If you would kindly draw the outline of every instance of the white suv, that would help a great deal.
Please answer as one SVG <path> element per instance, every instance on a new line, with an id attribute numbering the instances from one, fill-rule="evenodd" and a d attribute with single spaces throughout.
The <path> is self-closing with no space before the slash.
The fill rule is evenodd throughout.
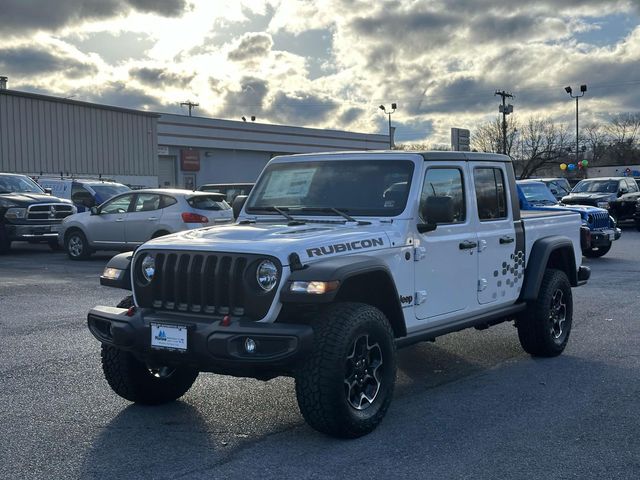
<path id="1" fill-rule="evenodd" d="M 186 190 L 146 189 L 119 194 L 97 207 L 92 207 L 90 211 L 73 215 L 65 219 L 59 237 L 59 243 L 64 246 L 70 258 L 74 260 L 87 259 L 95 250 L 131 250 L 151 239 L 184 230 L 231 222 L 233 218 L 232 210 L 221 194 L 197 192 Z"/>

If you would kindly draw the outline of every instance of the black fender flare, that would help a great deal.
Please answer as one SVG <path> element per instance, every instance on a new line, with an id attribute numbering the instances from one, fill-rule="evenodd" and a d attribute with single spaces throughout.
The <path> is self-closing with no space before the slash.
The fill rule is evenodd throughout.
<path id="1" fill-rule="evenodd" d="M 128 290 L 132 290 L 131 283 L 131 263 L 133 256 L 133 252 L 124 252 L 111 258 L 105 267 L 105 270 L 100 277 L 100 285 Z M 109 278 L 105 277 L 105 271 L 109 268 L 119 270 L 121 274 L 116 278 Z"/>
<path id="2" fill-rule="evenodd" d="M 319 261 L 293 271 L 280 293 L 280 300 L 283 305 L 326 304 L 343 301 L 361 301 L 377 307 L 387 316 L 396 337 L 406 336 L 406 326 L 402 307 L 394 279 L 387 265 L 377 258 L 363 255 L 347 255 Z M 291 292 L 288 287 L 295 281 L 322 281 L 327 282 L 338 281 L 337 289 L 323 294 L 315 294 Z M 370 278 L 371 284 L 363 286 L 358 277 Z M 388 292 L 379 291 L 384 287 Z"/>
<path id="3" fill-rule="evenodd" d="M 282 303 L 329 303 L 333 301 L 348 278 L 375 272 L 382 272 L 392 280 L 391 273 L 386 265 L 376 258 L 362 255 L 347 255 L 319 261 L 292 272 L 281 292 L 280 299 Z M 324 294 L 314 294 L 291 292 L 288 287 L 295 281 L 315 281 L 326 282 L 339 281 L 338 288 Z M 395 298 L 399 298 L 395 287 L 395 283 L 392 281 Z"/>
<path id="4" fill-rule="evenodd" d="M 527 264 L 525 271 L 523 287 L 520 296 L 520 300 L 527 301 L 532 301 L 536 299 L 546 270 L 550 259 L 553 253 L 557 251 L 562 251 L 562 264 L 554 266 L 566 273 L 572 287 L 578 286 L 578 270 L 576 266 L 576 262 L 574 249 L 572 241 L 568 237 L 560 236 L 550 236 L 537 240 L 533 246 Z"/>

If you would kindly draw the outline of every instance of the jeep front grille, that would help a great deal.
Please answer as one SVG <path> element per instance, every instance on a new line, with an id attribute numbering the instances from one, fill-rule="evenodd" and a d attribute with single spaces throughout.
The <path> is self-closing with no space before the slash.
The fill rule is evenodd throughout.
<path id="1" fill-rule="evenodd" d="M 59 222 L 66 217 L 73 214 L 73 206 L 68 204 L 58 203 L 51 204 L 35 204 L 28 207 L 27 214 L 27 221 L 40 221 Z"/>
<path id="2" fill-rule="evenodd" d="M 609 212 L 595 212 L 597 213 L 592 213 L 588 215 L 588 224 L 591 229 L 599 229 L 608 228 L 610 225 Z"/>
<path id="3" fill-rule="evenodd" d="M 140 306 L 160 310 L 217 316 L 244 316 L 257 320 L 265 316 L 272 302 L 276 289 L 266 294 L 259 289 L 255 274 L 256 266 L 267 257 L 256 255 L 243 255 L 222 253 L 165 251 L 157 252 L 146 251 L 136 257 L 134 264 L 134 285 L 137 301 Z M 139 280 L 140 270 L 139 264 L 145 253 L 153 253 L 155 257 L 155 271 L 151 283 L 147 285 Z"/>

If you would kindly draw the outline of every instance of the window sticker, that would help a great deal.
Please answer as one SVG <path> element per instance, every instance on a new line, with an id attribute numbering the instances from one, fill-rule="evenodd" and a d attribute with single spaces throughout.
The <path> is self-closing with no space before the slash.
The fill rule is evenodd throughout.
<path id="1" fill-rule="evenodd" d="M 311 182 L 316 171 L 315 167 L 314 168 L 301 169 L 288 171 L 281 171 L 276 175 L 271 175 L 265 188 L 262 197 L 263 200 L 278 198 L 285 198 L 289 197 L 298 198 L 306 196 L 309 190 Z"/>

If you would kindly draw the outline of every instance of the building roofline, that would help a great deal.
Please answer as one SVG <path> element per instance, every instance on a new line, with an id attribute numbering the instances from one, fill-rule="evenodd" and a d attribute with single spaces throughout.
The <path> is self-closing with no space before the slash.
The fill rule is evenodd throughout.
<path id="1" fill-rule="evenodd" d="M 161 116 L 158 113 L 113 106 L 76 100 L 28 92 L 6 89 L 0 89 L 0 94 L 15 96 L 20 97 L 53 102 L 100 109 L 146 116 L 157 118 Z"/>
<path id="2" fill-rule="evenodd" d="M 170 113 L 160 113 L 159 125 L 186 126 L 206 129 L 225 130 L 237 130 L 241 129 L 246 132 L 273 133 L 278 134 L 295 132 L 300 136 L 324 136 L 328 137 L 335 136 L 346 140 L 367 141 L 378 141 L 381 143 L 388 143 L 388 135 L 379 133 L 369 133 L 335 129 L 328 129 L 281 124 L 277 124 L 257 122 L 247 122 L 236 120 L 210 117 L 192 116 Z M 288 130 L 288 132 L 283 132 L 279 130 Z"/>

